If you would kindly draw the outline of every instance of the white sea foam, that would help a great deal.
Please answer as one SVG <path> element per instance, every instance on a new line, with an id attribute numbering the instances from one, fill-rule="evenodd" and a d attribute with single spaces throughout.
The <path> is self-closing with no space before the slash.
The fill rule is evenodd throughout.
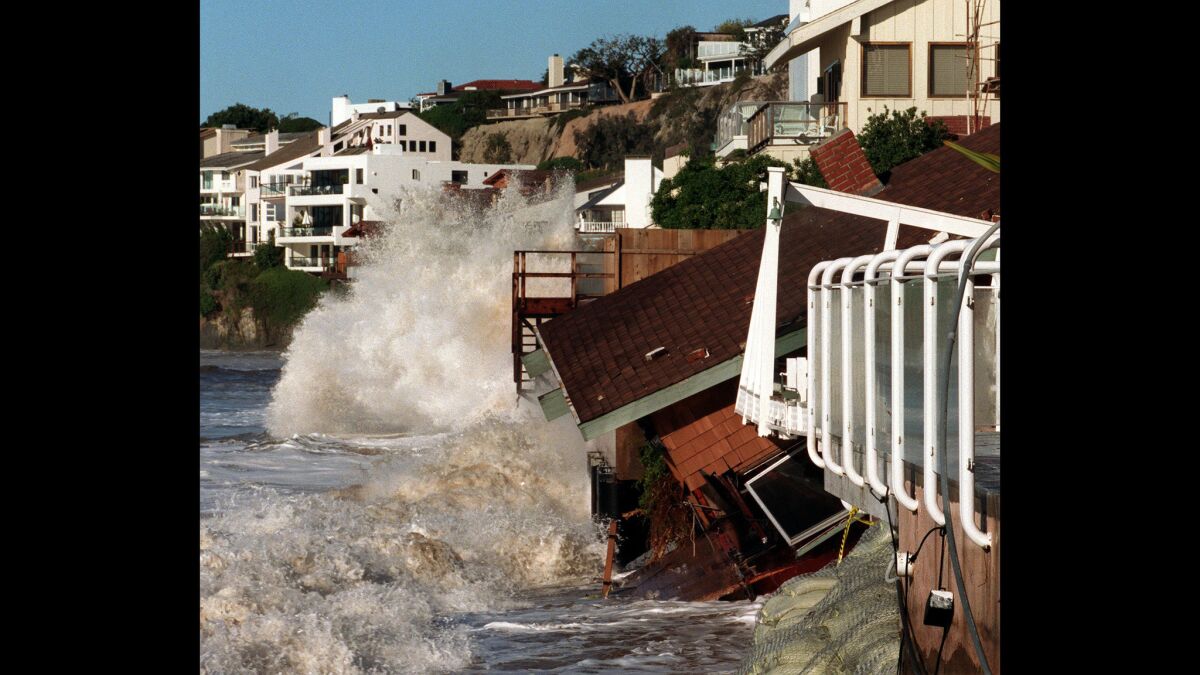
<path id="1" fill-rule="evenodd" d="M 586 447 L 568 418 L 548 425 L 534 405 L 515 401 L 509 347 L 512 250 L 526 248 L 570 248 L 572 191 L 569 185 L 552 200 L 533 206 L 512 190 L 488 213 L 457 206 L 436 192 L 408 192 L 386 235 L 365 248 L 365 263 L 348 297 L 326 297 L 297 330 L 266 416 L 272 439 L 247 447 L 240 456 L 215 458 L 202 472 L 224 471 L 225 484 L 255 476 L 254 488 L 224 491 L 201 523 L 200 663 L 204 672 L 441 672 L 465 668 L 471 660 L 469 629 L 445 618 L 459 613 L 504 610 L 519 589 L 586 579 L 601 570 L 605 550 L 600 529 L 589 517 Z"/>

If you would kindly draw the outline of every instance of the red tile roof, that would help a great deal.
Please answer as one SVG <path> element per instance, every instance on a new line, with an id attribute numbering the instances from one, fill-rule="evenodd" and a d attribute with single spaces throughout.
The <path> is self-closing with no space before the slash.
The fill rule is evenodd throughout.
<path id="1" fill-rule="evenodd" d="M 763 242 L 762 229 L 732 240 L 543 324 L 539 331 L 581 423 L 589 421 L 741 354 L 746 336 Z M 781 233 L 777 314 L 780 335 L 803 327 L 808 272 L 819 261 L 882 251 L 887 222 L 811 207 L 788 211 Z M 893 169 L 889 183 L 875 198 L 976 218 L 986 209 L 1000 212 L 1000 178 L 951 148 L 941 148 Z M 962 139 L 963 146 L 982 152 L 999 152 L 999 124 Z M 897 246 L 903 248 L 927 242 L 933 234 L 926 229 L 901 226 Z M 710 352 L 708 359 L 687 361 L 687 354 L 702 347 Z M 643 355 L 661 346 L 667 354 L 647 362 Z"/>
<path id="2" fill-rule="evenodd" d="M 500 90 L 504 89 L 517 90 L 526 90 L 539 89 L 543 87 L 542 83 L 529 80 L 507 79 L 484 79 L 469 82 L 453 87 L 453 91 L 462 91 L 472 87 L 478 90 Z"/>

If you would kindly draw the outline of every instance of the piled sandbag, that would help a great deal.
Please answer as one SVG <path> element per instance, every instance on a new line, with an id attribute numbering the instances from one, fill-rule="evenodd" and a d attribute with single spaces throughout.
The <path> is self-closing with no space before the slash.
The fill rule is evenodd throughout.
<path id="1" fill-rule="evenodd" d="M 761 608 L 756 624 L 753 648 L 742 664 L 740 672 L 749 675 L 785 675 L 807 673 L 877 674 L 895 672 L 901 633 L 894 583 L 888 573 L 895 561 L 885 524 L 870 527 L 841 565 L 832 564 L 815 573 L 796 577 L 783 584 Z"/>

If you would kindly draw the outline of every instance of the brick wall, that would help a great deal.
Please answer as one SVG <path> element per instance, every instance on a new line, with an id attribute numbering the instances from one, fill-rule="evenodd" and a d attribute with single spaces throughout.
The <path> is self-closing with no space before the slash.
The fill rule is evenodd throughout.
<path id="1" fill-rule="evenodd" d="M 968 136 L 967 125 L 969 115 L 959 115 L 957 116 L 933 116 L 925 118 L 927 122 L 940 121 L 944 123 L 950 133 L 959 136 Z M 990 116 L 978 116 L 975 130 L 977 131 L 991 125 Z"/>
<path id="2" fill-rule="evenodd" d="M 872 170 L 869 163 L 851 130 L 847 129 L 813 147 L 810 154 L 831 190 L 861 195 L 872 195 L 882 189 L 882 185 Z"/>

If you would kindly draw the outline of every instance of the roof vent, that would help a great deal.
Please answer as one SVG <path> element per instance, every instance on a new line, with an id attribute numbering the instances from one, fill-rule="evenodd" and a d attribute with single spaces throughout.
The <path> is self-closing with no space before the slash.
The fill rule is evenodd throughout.
<path id="1" fill-rule="evenodd" d="M 644 356 L 645 361 L 649 362 L 653 360 L 661 357 L 665 355 L 666 351 L 665 347 L 660 346 L 646 353 Z"/>

